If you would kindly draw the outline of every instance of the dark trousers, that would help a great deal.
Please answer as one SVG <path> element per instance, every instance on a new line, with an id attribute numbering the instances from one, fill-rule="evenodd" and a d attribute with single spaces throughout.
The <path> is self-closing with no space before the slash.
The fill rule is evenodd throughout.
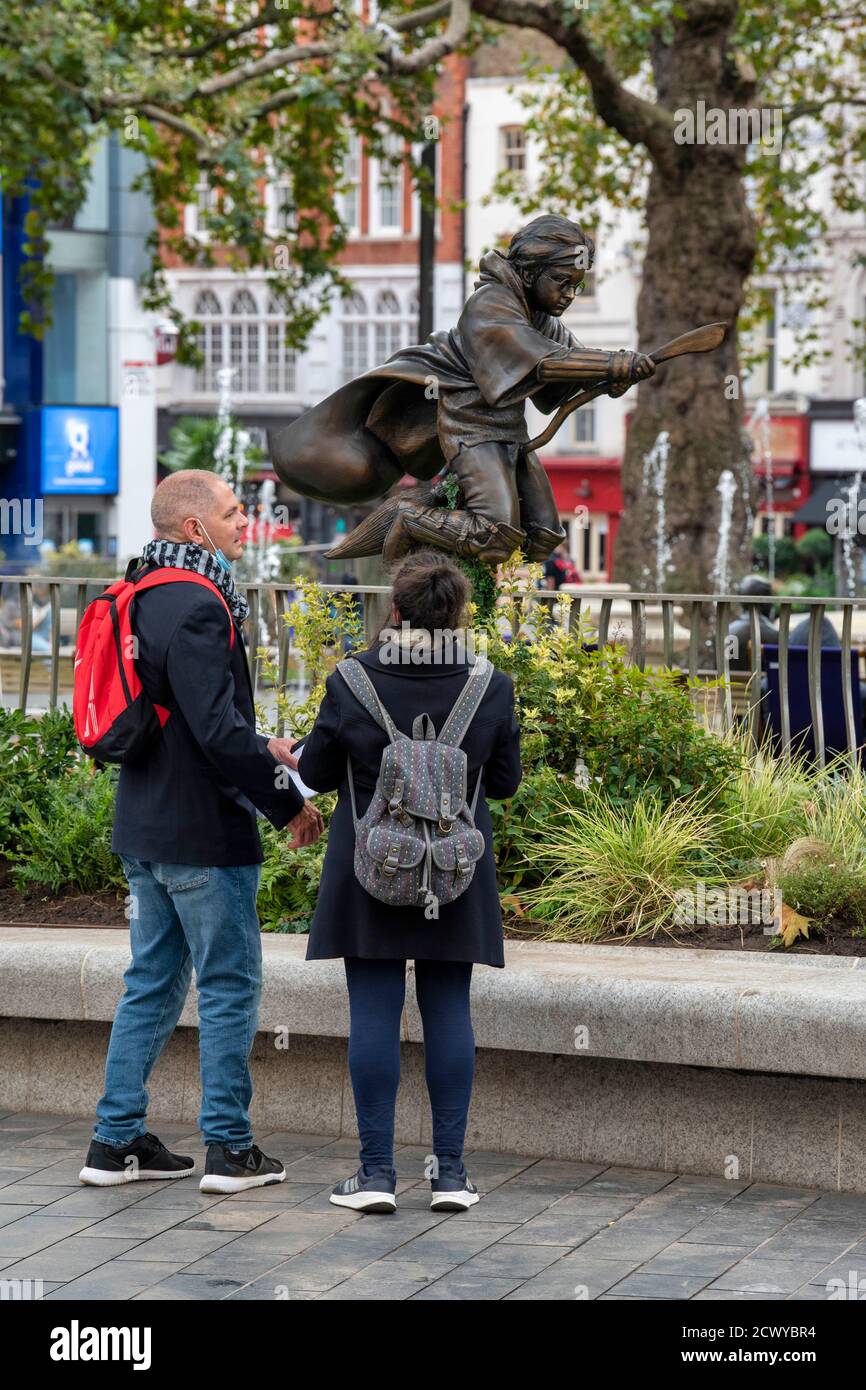
<path id="1" fill-rule="evenodd" d="M 350 1005 L 349 1065 L 361 1140 L 360 1159 L 366 1171 L 393 1170 L 394 1114 L 400 1075 L 400 1025 L 405 996 L 406 960 L 347 957 L 345 963 Z M 439 1168 L 428 1172 L 427 1177 L 461 1173 L 463 1148 L 474 1073 L 475 1046 L 470 1013 L 471 962 L 419 960 L 415 962 L 416 996 L 423 1023 L 425 1072 L 432 1112 L 433 1151 Z"/>

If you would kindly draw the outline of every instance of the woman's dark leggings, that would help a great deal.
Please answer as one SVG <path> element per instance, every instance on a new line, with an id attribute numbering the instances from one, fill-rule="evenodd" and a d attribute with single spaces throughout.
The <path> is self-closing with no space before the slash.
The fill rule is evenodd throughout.
<path id="1" fill-rule="evenodd" d="M 360 1159 L 366 1171 L 393 1169 L 395 1107 L 400 1075 L 400 1025 L 405 996 L 406 960 L 346 957 L 345 965 L 350 1004 L 349 1065 L 361 1140 Z M 437 1157 L 439 1174 L 461 1174 L 463 1148 L 474 1073 L 475 1045 L 470 1013 L 471 962 L 419 960 L 415 962 L 416 995 L 423 1024 L 425 1071 L 432 1112 L 433 1154 Z"/>

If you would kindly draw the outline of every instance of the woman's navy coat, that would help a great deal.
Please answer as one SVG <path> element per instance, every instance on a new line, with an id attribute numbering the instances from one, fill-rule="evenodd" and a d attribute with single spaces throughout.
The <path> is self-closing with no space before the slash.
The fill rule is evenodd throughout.
<path id="1" fill-rule="evenodd" d="M 365 812 L 375 787 L 387 736 L 355 698 L 339 673 L 330 676 L 314 729 L 304 742 L 298 771 L 307 785 L 321 791 L 339 790 L 339 799 L 330 825 L 324 865 L 306 959 L 345 957 L 452 960 L 504 966 L 502 921 L 495 876 L 491 819 L 484 794 L 500 799 L 514 794 L 521 780 L 519 729 L 514 710 L 514 692 L 510 677 L 496 670 L 462 744 L 467 756 L 469 800 L 480 769 L 484 771 L 475 820 L 485 839 L 485 851 L 468 888 L 452 903 L 441 905 L 438 921 L 425 919 L 423 907 L 398 907 L 381 903 L 366 892 L 354 876 L 353 862 L 355 838 L 346 772 L 346 755 L 351 752 L 359 816 Z M 426 665 L 382 663 L 380 647 L 357 654 L 399 731 L 411 737 L 413 720 L 418 714 L 428 712 L 438 733 L 471 670 L 465 659 Z"/>

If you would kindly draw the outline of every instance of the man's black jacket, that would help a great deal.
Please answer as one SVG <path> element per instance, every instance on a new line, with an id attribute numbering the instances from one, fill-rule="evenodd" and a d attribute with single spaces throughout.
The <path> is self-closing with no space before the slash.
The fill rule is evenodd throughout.
<path id="1" fill-rule="evenodd" d="M 279 829 L 300 811 L 304 799 L 267 749 L 267 738 L 255 732 L 254 702 L 248 666 L 238 626 L 230 649 L 230 618 L 219 595 L 195 583 L 171 583 L 141 593 L 135 600 L 132 625 L 138 640 L 138 674 L 148 695 L 172 711 L 159 736 L 140 762 L 121 765 L 112 844 L 114 852 L 148 861 L 221 867 L 262 862 L 263 854 L 256 823 L 255 806 Z"/>

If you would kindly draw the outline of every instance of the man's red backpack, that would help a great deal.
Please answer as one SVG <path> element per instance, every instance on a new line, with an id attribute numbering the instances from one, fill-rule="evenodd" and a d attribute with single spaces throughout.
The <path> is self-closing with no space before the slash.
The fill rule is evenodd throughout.
<path id="1" fill-rule="evenodd" d="M 99 761 L 125 763 L 138 759 L 147 749 L 169 718 L 170 710 L 153 702 L 144 690 L 137 672 L 137 642 L 132 625 L 133 605 L 139 592 L 172 582 L 194 583 L 209 588 L 221 600 L 229 617 L 231 647 L 236 634 L 230 611 L 219 589 L 203 575 L 167 568 L 154 571 L 137 581 L 127 577 L 112 584 L 86 608 L 78 633 L 73 672 L 73 716 L 76 735 L 84 751 Z"/>

